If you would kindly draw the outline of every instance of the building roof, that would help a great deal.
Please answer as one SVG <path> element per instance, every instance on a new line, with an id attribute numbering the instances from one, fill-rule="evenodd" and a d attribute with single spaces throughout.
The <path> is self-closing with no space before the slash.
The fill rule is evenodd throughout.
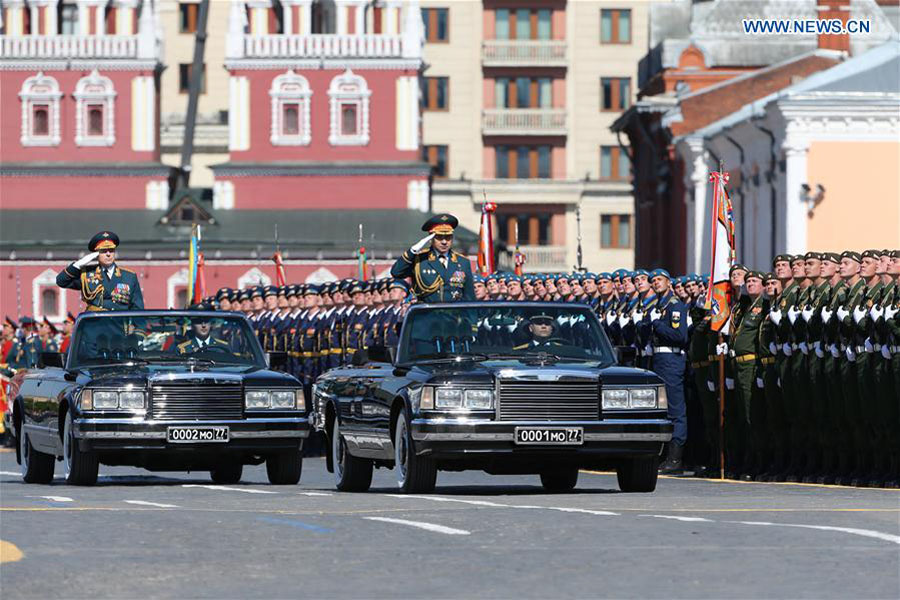
<path id="1" fill-rule="evenodd" d="M 379 258 L 398 255 L 422 236 L 421 226 L 432 214 L 411 210 L 376 210 L 347 212 L 335 210 L 285 211 L 220 210 L 214 212 L 216 224 L 202 227 L 202 247 L 207 258 L 246 258 L 271 252 L 274 248 L 275 225 L 278 225 L 279 243 L 285 258 L 352 258 L 359 245 L 359 224 L 363 224 L 363 245 Z M 48 253 L 74 259 L 86 250 L 87 240 L 98 230 L 106 229 L 116 232 L 121 239 L 120 255 L 124 258 L 179 258 L 186 254 L 191 227 L 165 225 L 158 223 L 167 211 L 139 210 L 114 210 L 110 211 L 76 210 L 53 211 L 5 210 L 0 221 L 0 256 L 5 259 L 14 251 L 17 258 L 47 258 Z M 474 253 L 478 245 L 478 234 L 459 226 L 456 231 L 455 247 L 461 252 Z"/>

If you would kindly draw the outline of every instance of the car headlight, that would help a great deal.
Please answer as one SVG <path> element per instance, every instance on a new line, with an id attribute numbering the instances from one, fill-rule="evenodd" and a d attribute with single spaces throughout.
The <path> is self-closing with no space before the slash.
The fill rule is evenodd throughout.
<path id="1" fill-rule="evenodd" d="M 248 390 L 245 395 L 245 405 L 247 409 L 265 409 L 270 408 L 270 396 L 268 391 L 262 390 Z"/>
<path id="2" fill-rule="evenodd" d="M 615 409 L 624 409 L 628 408 L 628 390 L 624 389 L 602 389 L 602 407 L 604 410 Z"/>
<path id="3" fill-rule="evenodd" d="M 458 409 L 462 408 L 463 396 L 463 392 L 461 389 L 447 388 L 438 388 L 435 393 L 435 408 L 440 410 L 443 409 Z"/>
<path id="4" fill-rule="evenodd" d="M 270 391 L 271 407 L 275 409 L 293 409 L 296 405 L 296 393 L 292 390 L 288 390 L 284 391 Z"/>
<path id="5" fill-rule="evenodd" d="M 103 410 L 118 409 L 118 393 L 113 391 L 93 391 L 93 407 L 97 410 Z"/>
<path id="6" fill-rule="evenodd" d="M 655 409 L 659 408 L 662 409 L 666 408 L 664 390 L 661 401 L 656 387 L 650 387 L 648 388 L 619 388 L 603 389 L 602 394 L 602 406 L 604 410 L 635 409 L 640 410 Z"/>
<path id="7" fill-rule="evenodd" d="M 80 400 L 80 406 L 81 410 L 93 410 L 93 391 L 89 389 L 85 389 L 81 391 Z"/>
<path id="8" fill-rule="evenodd" d="M 656 388 L 640 388 L 631 390 L 631 408 L 636 409 L 655 409 L 657 405 L 656 392 Z"/>
<path id="9" fill-rule="evenodd" d="M 142 392 L 128 391 L 130 392 L 119 392 L 119 407 L 125 409 L 144 409 L 144 393 Z"/>
<path id="10" fill-rule="evenodd" d="M 489 410 L 493 408 L 493 392 L 490 390 L 479 390 L 466 390 L 464 394 L 464 407 L 468 409 L 477 410 Z"/>

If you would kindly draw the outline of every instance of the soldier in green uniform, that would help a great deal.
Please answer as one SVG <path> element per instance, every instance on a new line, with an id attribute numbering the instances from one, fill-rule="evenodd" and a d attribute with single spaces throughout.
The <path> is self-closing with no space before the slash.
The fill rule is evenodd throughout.
<path id="1" fill-rule="evenodd" d="M 888 266 L 888 274 L 892 280 L 892 293 L 888 295 L 883 303 L 884 313 L 880 319 L 884 324 L 884 333 L 888 349 L 885 357 L 887 361 L 886 367 L 891 377 L 885 384 L 890 386 L 888 400 L 886 407 L 889 415 L 889 422 L 893 432 L 889 449 L 892 459 L 889 475 L 885 482 L 885 487 L 900 487 L 900 318 L 898 314 L 900 310 L 900 250 L 895 250 L 890 253 L 890 262 Z"/>
<path id="2" fill-rule="evenodd" d="M 788 309 L 796 302 L 799 290 L 799 284 L 794 278 L 791 264 L 793 257 L 788 254 L 776 255 L 773 261 L 773 271 L 781 284 L 782 290 L 777 303 L 769 313 L 769 320 L 773 323 L 775 343 L 778 351 L 775 362 L 778 379 L 781 390 L 782 410 L 787 438 L 787 463 L 784 471 L 776 478 L 786 480 L 790 472 L 798 469 L 797 460 L 790 444 L 791 431 L 796 419 L 791 381 L 790 359 L 792 355 L 790 322 L 787 316 Z"/>
<path id="3" fill-rule="evenodd" d="M 705 309 L 701 312 L 691 309 L 694 326 L 689 342 L 688 352 L 690 364 L 694 379 L 693 384 L 701 404 L 704 440 L 708 451 L 706 460 L 702 463 L 707 467 L 696 474 L 705 477 L 718 478 L 720 454 L 719 443 L 719 399 L 715 389 L 718 378 L 718 363 L 715 359 L 715 349 L 718 335 L 711 330 L 711 315 Z"/>
<path id="4" fill-rule="evenodd" d="M 72 263 L 59 273 L 56 280 L 59 287 L 72 289 L 80 291 L 88 311 L 123 310 L 144 310 L 144 304 L 139 279 L 135 273 L 116 264 L 116 250 L 119 245 L 119 238 L 115 233 L 104 231 L 95 235 L 88 244 L 89 254 Z M 94 261 L 99 261 L 96 267 L 88 268 Z"/>
<path id="5" fill-rule="evenodd" d="M 840 363 L 842 356 L 839 349 L 840 335 L 837 322 L 833 317 L 835 311 L 846 299 L 846 285 L 839 272 L 841 258 L 839 254 L 828 252 L 822 254 L 821 275 L 828 288 L 816 302 L 815 313 L 810 321 L 810 329 L 814 353 L 821 365 L 822 389 L 816 402 L 820 409 L 819 434 L 823 464 L 816 483 L 834 484 L 839 473 L 848 463 L 848 443 L 850 448 L 853 444 L 843 438 L 846 427 L 840 377 Z"/>
<path id="6" fill-rule="evenodd" d="M 391 275 L 396 278 L 410 278 L 412 282 L 412 290 L 419 302 L 440 302 L 475 301 L 471 266 L 468 258 L 452 250 L 453 233 L 458 224 L 457 217 L 444 213 L 431 218 L 422 226 L 422 230 L 430 234 L 405 251 L 392 267 Z"/>
<path id="7" fill-rule="evenodd" d="M 757 376 L 757 386 L 761 386 L 765 397 L 766 411 L 766 448 L 768 448 L 768 465 L 766 470 L 756 478 L 760 481 L 783 481 L 788 462 L 788 449 L 789 439 L 786 427 L 782 393 L 776 363 L 779 353 L 776 337 L 776 325 L 767 317 L 759 328 L 759 368 Z M 764 284 L 770 312 L 774 306 L 778 306 L 782 290 L 781 282 L 775 274 L 770 272 L 766 274 Z"/>

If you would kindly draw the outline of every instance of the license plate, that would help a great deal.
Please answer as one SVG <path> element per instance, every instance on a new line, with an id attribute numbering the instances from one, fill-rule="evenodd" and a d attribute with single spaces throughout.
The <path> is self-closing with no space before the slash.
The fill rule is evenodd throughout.
<path id="1" fill-rule="evenodd" d="M 168 427 L 167 432 L 167 441 L 171 443 L 204 443 L 225 442 L 229 441 L 229 426 L 191 426 L 189 427 Z"/>
<path id="2" fill-rule="evenodd" d="M 519 445 L 583 445 L 583 428 L 579 427 L 517 427 L 515 430 L 515 443 Z"/>

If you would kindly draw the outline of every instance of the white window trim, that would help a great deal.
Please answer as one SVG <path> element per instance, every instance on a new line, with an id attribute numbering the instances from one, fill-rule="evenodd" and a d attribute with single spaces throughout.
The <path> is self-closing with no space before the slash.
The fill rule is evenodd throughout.
<path id="1" fill-rule="evenodd" d="M 325 267 L 320 267 L 307 276 L 304 282 L 308 284 L 320 284 L 335 281 L 339 278 L 334 273 Z"/>
<path id="2" fill-rule="evenodd" d="M 330 130 L 329 143 L 333 146 L 363 146 L 368 144 L 370 140 L 369 107 L 371 93 L 364 78 L 354 73 L 348 68 L 344 73 L 335 77 L 329 86 L 330 110 Z M 341 122 L 340 107 L 342 103 L 358 103 L 358 117 L 359 125 L 357 135 L 341 135 Z"/>
<path id="3" fill-rule="evenodd" d="M 76 102 L 76 130 L 75 141 L 77 146 L 112 146 L 115 142 L 115 127 L 114 102 L 116 95 L 112 81 L 108 78 L 100 75 L 95 68 L 88 76 L 84 77 L 78 81 L 74 95 Z M 88 135 L 87 131 L 88 127 L 86 116 L 87 104 L 99 104 L 103 105 L 104 134 L 100 136 Z M 100 87 L 103 91 L 96 91 L 95 87 Z"/>
<path id="4" fill-rule="evenodd" d="M 46 317 L 52 321 L 62 321 L 67 313 L 66 297 L 66 293 L 65 289 L 57 288 L 56 279 L 56 272 L 51 269 L 47 269 L 35 277 L 32 281 L 32 295 L 33 305 L 32 310 L 35 320 L 40 320 Z M 57 294 L 57 313 L 44 315 L 41 294 L 44 288 L 56 288 Z"/>
<path id="5" fill-rule="evenodd" d="M 238 278 L 237 285 L 240 290 L 248 287 L 261 285 L 266 286 L 271 285 L 271 278 L 259 268 L 253 267 Z"/>
<path id="6" fill-rule="evenodd" d="M 183 268 L 168 277 L 167 282 L 167 307 L 170 309 L 180 309 L 184 307 L 175 305 L 177 294 L 177 288 L 182 287 L 186 288 L 188 283 L 188 274 L 187 269 Z"/>
<path id="7" fill-rule="evenodd" d="M 21 127 L 20 143 L 24 146 L 57 146 L 61 143 L 60 126 L 60 100 L 62 96 L 56 79 L 40 72 L 24 81 L 19 95 L 22 104 Z M 47 104 L 49 108 L 48 136 L 32 136 L 33 106 L 36 104 Z M 48 89 L 34 92 L 35 87 Z"/>
<path id="8" fill-rule="evenodd" d="M 296 73 L 292 69 L 274 79 L 269 93 L 271 98 L 271 130 L 270 139 L 272 144 L 276 146 L 308 146 L 311 142 L 311 126 L 310 111 L 312 91 L 306 78 Z M 300 107 L 299 121 L 300 133 L 296 135 L 287 135 L 283 133 L 283 108 L 284 103 L 298 103 Z"/>

